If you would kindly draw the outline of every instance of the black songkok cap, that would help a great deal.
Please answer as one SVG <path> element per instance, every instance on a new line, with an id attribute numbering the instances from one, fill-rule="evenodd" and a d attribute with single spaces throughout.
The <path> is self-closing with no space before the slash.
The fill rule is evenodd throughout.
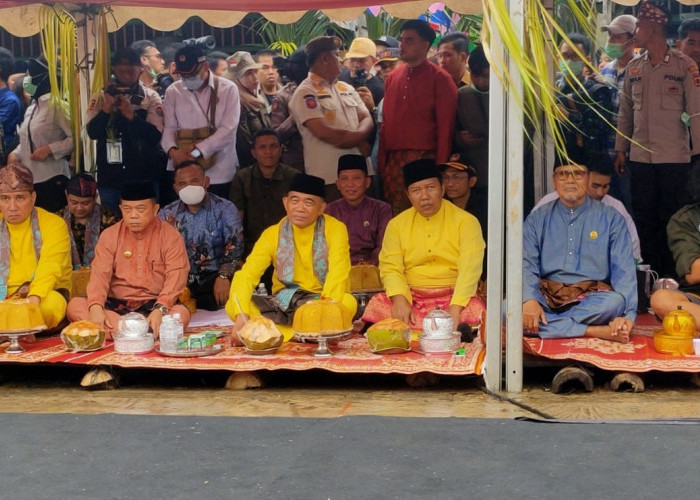
<path id="1" fill-rule="evenodd" d="M 97 185 L 95 179 L 90 175 L 86 173 L 81 173 L 71 178 L 66 185 L 66 192 L 69 194 L 80 197 L 94 197 L 97 193 Z"/>
<path id="2" fill-rule="evenodd" d="M 300 173 L 292 178 L 289 188 L 289 192 L 294 191 L 306 194 L 318 196 L 325 200 L 325 180 L 316 176 Z"/>
<path id="3" fill-rule="evenodd" d="M 404 182 L 406 189 L 412 184 L 426 179 L 435 178 L 440 179 L 440 172 L 434 160 L 432 159 L 420 159 L 408 163 L 404 165 L 403 170 Z"/>
<path id="4" fill-rule="evenodd" d="M 367 167 L 367 163 L 364 157 L 360 155 L 354 154 L 346 154 L 339 157 L 337 170 L 338 174 L 344 170 L 362 170 L 366 176 L 368 174 Z"/>
<path id="5" fill-rule="evenodd" d="M 124 185 L 121 191 L 121 200 L 126 201 L 139 201 L 149 199 L 156 199 L 156 194 L 152 182 L 135 182 L 133 183 L 128 183 Z"/>

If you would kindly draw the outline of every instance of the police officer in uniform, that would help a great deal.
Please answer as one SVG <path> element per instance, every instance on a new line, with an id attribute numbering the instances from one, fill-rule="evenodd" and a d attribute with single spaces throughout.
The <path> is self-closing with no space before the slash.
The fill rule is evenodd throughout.
<path id="1" fill-rule="evenodd" d="M 142 70 L 140 57 L 134 49 L 123 48 L 116 51 L 111 60 L 112 71 L 115 77 L 98 95 L 91 97 L 87 120 L 87 131 L 90 138 L 97 141 L 97 182 L 102 205 L 118 214 L 121 190 L 125 182 L 147 181 L 152 183 L 157 194 L 159 181 L 165 170 L 167 157 L 160 146 L 163 127 L 163 109 L 161 99 L 155 90 L 145 87 L 138 79 Z"/>
<path id="2" fill-rule="evenodd" d="M 371 153 L 368 138 L 373 130 L 373 121 L 369 111 L 356 91 L 350 84 L 337 81 L 342 69 L 339 54 L 341 43 L 337 37 L 321 36 L 309 41 L 305 48 L 310 71 L 308 76 L 298 87 L 289 103 L 290 113 L 294 118 L 303 139 L 305 172 L 324 179 L 327 203 L 342 197 L 334 183 L 337 177 L 336 167 L 339 157 L 348 154 L 361 154 L 366 157 Z"/>
<path id="3" fill-rule="evenodd" d="M 628 63 L 626 80 L 620 98 L 618 129 L 621 135 L 617 135 L 615 147 L 616 154 L 615 167 L 619 175 L 623 175 L 626 168 L 630 169 L 633 217 L 639 233 L 643 260 L 663 276 L 675 276 L 674 265 L 667 243 L 666 225 L 673 214 L 688 202 L 687 181 L 690 168 L 691 142 L 700 146 L 700 76 L 696 62 L 666 44 L 665 31 L 669 18 L 666 12 L 648 1 L 643 1 L 639 10 L 635 39 L 647 51 Z"/>

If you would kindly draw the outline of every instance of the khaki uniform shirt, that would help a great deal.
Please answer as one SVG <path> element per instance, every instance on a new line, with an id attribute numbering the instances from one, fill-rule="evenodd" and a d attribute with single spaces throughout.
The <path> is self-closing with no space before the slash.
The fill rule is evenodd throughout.
<path id="1" fill-rule="evenodd" d="M 361 154 L 358 148 L 341 149 L 319 139 L 303 124 L 311 119 L 322 118 L 328 126 L 338 129 L 358 130 L 360 122 L 358 109 L 366 109 L 360 97 L 351 85 L 338 81 L 332 84 L 315 74 L 309 73 L 308 77 L 298 86 L 289 104 L 290 113 L 294 117 L 303 140 L 305 169 L 305 173 L 323 178 L 326 184 L 334 184 L 337 178 L 337 163 L 340 156 L 347 154 Z"/>
<path id="2" fill-rule="evenodd" d="M 618 122 L 618 130 L 626 136 L 616 135 L 615 151 L 629 152 L 630 161 L 653 164 L 666 163 L 686 163 L 690 161 L 690 136 L 694 144 L 700 146 L 700 76 L 696 63 L 678 51 L 669 48 L 662 62 L 655 66 L 651 65 L 647 54 L 637 57 L 630 62 L 626 69 L 626 78 L 620 98 L 620 106 Z M 681 116 L 684 112 L 692 116 L 690 131 L 682 121 Z M 632 143 L 625 137 L 630 137 L 638 144 Z"/>

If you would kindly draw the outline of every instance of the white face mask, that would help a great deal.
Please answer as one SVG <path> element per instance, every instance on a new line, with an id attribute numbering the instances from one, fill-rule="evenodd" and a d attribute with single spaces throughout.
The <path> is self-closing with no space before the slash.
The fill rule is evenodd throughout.
<path id="1" fill-rule="evenodd" d="M 205 188 L 201 186 L 195 185 L 188 185 L 180 190 L 178 194 L 182 202 L 188 205 L 197 205 L 202 202 L 205 196 L 206 192 Z"/>
<path id="2" fill-rule="evenodd" d="M 181 77 L 184 87 L 191 91 L 196 91 L 201 87 L 203 83 L 203 79 L 198 75 L 192 77 Z"/>

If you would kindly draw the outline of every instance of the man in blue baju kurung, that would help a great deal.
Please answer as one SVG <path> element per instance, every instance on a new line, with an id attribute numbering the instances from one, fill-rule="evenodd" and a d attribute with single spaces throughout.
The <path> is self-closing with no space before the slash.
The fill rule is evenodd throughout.
<path id="1" fill-rule="evenodd" d="M 574 158 L 573 164 L 558 164 L 554 171 L 554 183 L 560 199 L 551 202 L 529 215 L 524 224 L 523 301 L 523 324 L 525 332 L 547 338 L 594 337 L 627 343 L 636 317 L 637 300 L 636 275 L 631 239 L 622 216 L 616 211 L 589 197 L 585 189 L 588 172 L 584 158 Z"/>

